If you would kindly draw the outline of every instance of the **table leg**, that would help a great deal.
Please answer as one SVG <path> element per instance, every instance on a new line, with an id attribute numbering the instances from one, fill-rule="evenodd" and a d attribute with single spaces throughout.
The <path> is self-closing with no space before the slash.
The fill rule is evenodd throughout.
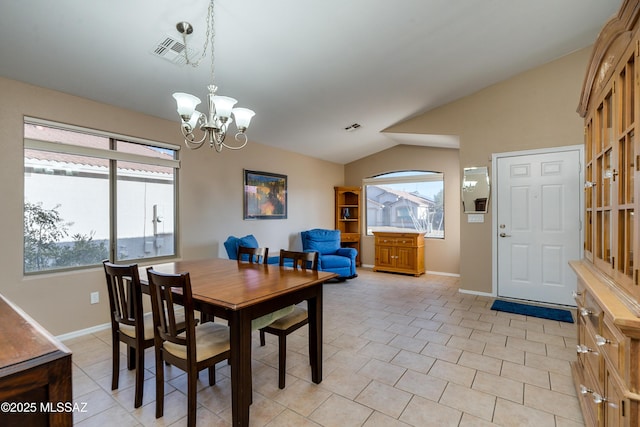
<path id="1" fill-rule="evenodd" d="M 310 361 L 312 372 L 312 381 L 318 385 L 322 380 L 322 360 L 323 320 L 323 287 L 321 283 L 320 285 L 316 286 L 317 291 L 315 297 L 308 300 L 309 336 L 309 345 Z"/>
<path id="2" fill-rule="evenodd" d="M 230 327 L 230 353 L 231 373 L 232 395 L 232 425 L 235 427 L 249 427 L 249 408 L 251 401 L 252 382 L 251 373 L 251 319 L 248 319 L 246 314 L 241 311 L 234 311 L 229 323 Z"/>

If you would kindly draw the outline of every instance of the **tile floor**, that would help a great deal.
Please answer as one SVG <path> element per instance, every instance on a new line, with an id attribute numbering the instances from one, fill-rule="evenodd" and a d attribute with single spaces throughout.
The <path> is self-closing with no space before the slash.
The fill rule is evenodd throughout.
<path id="1" fill-rule="evenodd" d="M 570 361 L 575 359 L 575 325 L 491 311 L 492 299 L 458 293 L 458 278 L 432 275 L 415 277 L 373 272 L 362 268 L 357 279 L 344 283 L 326 285 L 324 303 L 324 379 L 318 386 L 311 382 L 307 354 L 306 327 L 288 337 L 286 389 L 277 388 L 277 342 L 274 336 L 267 336 L 267 346 L 260 347 L 255 332 L 253 350 L 254 397 L 250 415 L 252 426 L 367 426 L 549 426 L 566 427 L 584 425 L 570 375 Z M 165 417 L 155 420 L 154 358 L 152 349 L 147 350 L 143 407 L 133 409 L 134 374 L 126 370 L 123 346 L 119 390 L 111 391 L 111 356 L 109 330 L 64 341 L 73 352 L 73 401 L 87 403 L 87 413 L 75 414 L 74 423 L 78 426 L 186 426 L 186 378 L 180 370 L 166 366 Z M 218 365 L 218 383 L 211 388 L 206 385 L 206 372 L 201 373 L 198 397 L 198 424 L 205 426 L 230 426 L 230 368 L 224 363 Z"/>

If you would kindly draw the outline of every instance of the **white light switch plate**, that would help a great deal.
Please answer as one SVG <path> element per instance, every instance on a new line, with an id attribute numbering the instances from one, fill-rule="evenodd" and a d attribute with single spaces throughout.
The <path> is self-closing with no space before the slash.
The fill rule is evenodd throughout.
<path id="1" fill-rule="evenodd" d="M 484 223 L 484 214 L 468 214 L 467 219 L 468 217 L 468 223 Z"/>

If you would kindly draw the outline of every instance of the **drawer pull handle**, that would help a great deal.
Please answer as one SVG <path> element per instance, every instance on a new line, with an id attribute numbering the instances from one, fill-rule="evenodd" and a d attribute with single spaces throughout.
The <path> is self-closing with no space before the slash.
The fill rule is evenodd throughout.
<path id="1" fill-rule="evenodd" d="M 572 294 L 573 298 L 576 298 L 581 296 L 584 294 L 580 291 L 573 291 Z"/>
<path id="2" fill-rule="evenodd" d="M 611 343 L 611 341 L 600 335 L 596 334 L 595 337 L 595 341 L 598 346 L 603 346 Z"/>
<path id="3" fill-rule="evenodd" d="M 592 390 L 581 384 L 580 385 L 580 393 L 584 395 L 588 394 L 589 393 L 593 393 L 593 390 Z"/>
<path id="4" fill-rule="evenodd" d="M 595 404 L 599 404 L 604 402 L 608 402 L 607 405 L 613 408 L 618 408 L 618 405 L 612 402 L 609 402 L 607 398 L 602 396 L 598 393 L 592 390 L 581 384 L 580 387 L 580 393 L 584 395 L 591 393 Z"/>
<path id="5" fill-rule="evenodd" d="M 576 350 L 578 354 L 582 354 L 593 353 L 594 355 L 598 355 L 598 352 L 586 346 L 586 345 L 579 344 L 576 346 Z"/>
<path id="6" fill-rule="evenodd" d="M 586 317 L 590 316 L 590 315 L 594 313 L 589 309 L 587 308 L 581 308 L 580 311 L 581 316 Z"/>
<path id="7" fill-rule="evenodd" d="M 614 408 L 618 408 L 618 404 L 611 402 L 605 397 L 604 397 L 597 393 L 593 392 L 593 400 L 595 404 L 599 404 L 605 402 L 607 402 L 607 406 Z"/>

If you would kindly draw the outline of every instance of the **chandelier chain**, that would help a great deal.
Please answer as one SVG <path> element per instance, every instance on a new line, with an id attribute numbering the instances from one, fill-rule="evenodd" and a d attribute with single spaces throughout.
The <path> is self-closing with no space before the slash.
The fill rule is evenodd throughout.
<path id="1" fill-rule="evenodd" d="M 214 12 L 214 0 L 211 0 L 209 6 L 207 17 L 207 22 L 206 39 L 210 42 L 211 58 L 211 67 L 210 72 L 211 76 L 211 83 L 214 84 L 214 79 L 215 75 L 214 70 L 214 58 L 215 38 L 215 34 L 214 23 L 215 19 Z M 206 42 L 204 49 L 206 52 Z"/>
<path id="2" fill-rule="evenodd" d="M 245 108 L 233 108 L 237 100 L 230 97 L 216 95 L 218 87 L 214 84 L 215 78 L 215 31 L 214 0 L 210 0 L 206 22 L 206 35 L 202 54 L 196 62 L 188 60 L 186 35 L 193 33 L 193 27 L 187 22 L 179 22 L 176 26 L 177 30 L 182 34 L 184 43 L 184 55 L 187 64 L 197 68 L 206 55 L 209 46 L 211 56 L 210 83 L 208 87 L 208 114 L 201 113 L 195 109 L 201 101 L 198 97 L 186 93 L 178 92 L 172 94 L 178 105 L 178 113 L 181 119 L 181 131 L 184 137 L 185 145 L 191 149 L 197 149 L 201 147 L 208 141 L 210 146 L 220 153 L 224 147 L 235 151 L 241 149 L 247 145 L 248 139 L 246 132 L 249 126 L 251 119 L 255 114 L 252 110 Z M 236 125 L 237 131 L 233 145 L 225 143 L 228 127 L 233 121 Z M 194 132 L 199 129 L 202 133 L 202 138 L 197 138 Z"/>
<path id="3" fill-rule="evenodd" d="M 211 50 L 211 81 L 214 82 L 214 41 L 215 37 L 214 22 L 214 1 L 211 0 L 208 9 L 206 21 L 206 30 L 205 41 L 202 52 L 199 58 L 195 61 L 190 60 L 188 56 L 187 43 L 186 39 L 187 33 L 183 31 L 182 35 L 184 48 L 183 50 L 186 63 L 194 68 L 197 68 L 206 55 L 210 43 Z"/>

